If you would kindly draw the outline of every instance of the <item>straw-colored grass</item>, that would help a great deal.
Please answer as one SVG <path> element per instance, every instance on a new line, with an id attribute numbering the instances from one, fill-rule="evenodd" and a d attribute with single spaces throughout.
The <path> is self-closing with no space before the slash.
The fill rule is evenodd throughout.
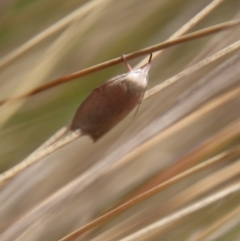
<path id="1" fill-rule="evenodd" d="M 239 175 L 240 99 L 239 36 L 240 2 L 233 0 L 190 0 L 139 1 L 135 0 L 112 1 L 108 0 L 76 1 L 28 1 L 18 0 L 1 6 L 0 37 L 0 85 L 1 101 L 0 188 L 0 225 L 1 241 L 80 240 L 108 241 L 153 240 L 177 240 L 181 241 L 226 240 L 232 241 L 240 239 L 239 222 Z M 80 138 L 81 132 L 67 134 L 69 124 L 78 106 L 92 89 L 114 76 L 127 71 L 120 57 L 124 53 L 135 68 L 144 65 L 149 57 L 143 55 L 154 51 L 152 65 L 149 75 L 149 86 L 136 117 L 131 113 L 115 127 L 94 144 L 87 135 Z M 210 27 L 213 34 L 166 49 L 161 48 L 184 38 Z M 229 29 L 215 32 L 224 26 Z"/>

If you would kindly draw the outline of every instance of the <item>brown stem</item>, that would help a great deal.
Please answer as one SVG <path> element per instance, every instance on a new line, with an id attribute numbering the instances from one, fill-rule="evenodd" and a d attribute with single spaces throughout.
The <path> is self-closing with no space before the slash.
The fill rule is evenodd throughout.
<path id="1" fill-rule="evenodd" d="M 235 21 L 231 21 L 213 26 L 182 36 L 176 39 L 157 44 L 147 48 L 125 55 L 125 58 L 128 60 L 132 59 L 161 50 L 162 49 L 177 45 L 178 44 L 195 39 L 202 37 L 224 30 L 240 25 L 240 20 Z M 122 62 L 123 61 L 122 57 L 117 57 L 117 58 L 107 61 L 79 71 L 66 76 L 55 79 L 48 83 L 34 89 L 28 92 L 27 92 L 20 96 L 7 99 L 0 101 L 0 105 L 1 105 L 7 102 L 11 103 L 12 102 L 31 96 L 64 83 L 66 83 L 72 80 L 89 74 L 109 67 L 113 66 Z"/>

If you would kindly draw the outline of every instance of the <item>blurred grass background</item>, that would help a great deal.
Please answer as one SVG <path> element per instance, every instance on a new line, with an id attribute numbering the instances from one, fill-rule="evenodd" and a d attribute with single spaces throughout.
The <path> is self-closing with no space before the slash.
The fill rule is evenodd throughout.
<path id="1" fill-rule="evenodd" d="M 135 118 L 132 113 L 97 143 L 92 143 L 88 137 L 84 137 L 29 168 L 9 182 L 1 191 L 0 208 L 1 230 L 3 240 L 57 240 L 127 199 L 197 164 L 239 145 L 239 112 L 240 95 L 236 96 L 175 130 L 175 125 L 224 96 L 239 88 L 239 51 L 235 51 L 166 89 L 144 102 Z M 20 0 L 0 1 L 0 94 L 2 100 L 11 96 L 16 96 L 51 80 L 130 52 L 164 41 L 211 2 L 210 0 L 167 0 L 159 1 L 127 0 L 119 1 L 101 0 L 89 1 L 71 0 L 67 1 L 59 0 L 43 1 Z M 72 81 L 16 103 L 1 106 L 0 131 L 0 171 L 4 172 L 21 161 L 61 127 L 69 123 L 79 105 L 92 89 L 115 75 L 127 72 L 124 63 Z M 106 223 L 84 234 L 77 240 L 118 240 L 195 201 L 239 181 L 239 173 L 232 173 L 236 168 L 228 170 L 230 166 L 238 162 L 239 152 L 235 155 L 225 158 L 220 162 L 178 182 L 132 208 Z M 220 201 L 173 223 L 166 228 L 158 230 L 135 240 L 240 240 L 240 220 L 237 215 L 215 228 L 205 237 L 199 236 L 240 205 L 238 192 Z M 210 55 L 239 40 L 240 35 L 239 26 L 230 30 L 164 50 L 161 56 L 153 61 L 149 76 L 148 90 Z M 48 198 L 60 192 L 67 197 L 66 187 L 97 164 L 109 160 L 116 164 L 108 169 L 86 188 L 73 188 L 70 200 L 60 205 L 57 198 L 52 201 Z M 192 31 L 223 22 L 240 18 L 240 0 L 225 0 L 190 31 Z M 30 40 L 54 25 L 56 29 L 19 56 L 11 59 L 11 54 Z M 56 26 L 69 17 L 75 16 L 57 30 Z M 144 143 L 152 142 L 156 135 L 161 137 L 146 147 Z M 142 58 L 131 61 L 132 66 L 136 65 Z M 128 157 L 128 153 L 138 150 L 138 154 Z M 217 175 L 221 169 L 221 176 Z"/>

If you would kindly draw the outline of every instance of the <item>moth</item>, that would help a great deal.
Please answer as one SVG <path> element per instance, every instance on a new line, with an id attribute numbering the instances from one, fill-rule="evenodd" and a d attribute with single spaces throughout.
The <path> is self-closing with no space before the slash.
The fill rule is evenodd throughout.
<path id="1" fill-rule="evenodd" d="M 71 131 L 80 130 L 83 135 L 88 135 L 92 138 L 94 142 L 96 141 L 111 129 L 131 112 L 135 107 L 140 105 L 147 87 L 148 79 L 148 74 L 151 64 L 152 55 L 151 53 L 148 63 L 138 69 L 134 70 L 132 68 L 123 55 L 122 57 L 129 71 L 129 72 L 117 76 L 112 78 L 92 91 L 92 93 L 85 99 L 76 112 L 70 127 Z"/>

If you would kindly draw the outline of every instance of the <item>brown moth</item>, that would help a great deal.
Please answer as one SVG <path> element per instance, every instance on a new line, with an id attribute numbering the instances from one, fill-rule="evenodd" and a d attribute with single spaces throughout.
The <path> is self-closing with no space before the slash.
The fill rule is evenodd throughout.
<path id="1" fill-rule="evenodd" d="M 129 70 L 129 72 L 115 77 L 109 80 L 104 84 L 96 88 L 83 102 L 78 109 L 74 117 L 70 127 L 71 130 L 80 130 L 83 135 L 89 135 L 95 142 L 119 122 L 137 106 L 141 103 L 143 97 L 147 86 L 148 78 L 148 73 L 152 56 L 152 53 L 148 63 L 140 68 L 135 70 L 133 70 L 123 55 L 123 59 Z"/>

